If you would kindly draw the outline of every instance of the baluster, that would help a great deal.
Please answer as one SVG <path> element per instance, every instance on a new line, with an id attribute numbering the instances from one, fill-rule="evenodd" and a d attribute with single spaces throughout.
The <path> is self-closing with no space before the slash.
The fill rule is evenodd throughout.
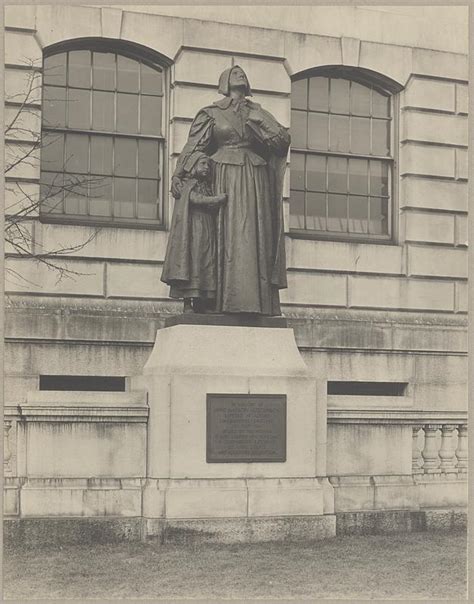
<path id="1" fill-rule="evenodd" d="M 12 422 L 7 419 L 4 423 L 4 471 L 8 472 L 11 470 L 10 465 L 12 454 L 10 447 L 10 438 L 9 433 L 12 426 Z"/>
<path id="2" fill-rule="evenodd" d="M 423 447 L 422 455 L 424 462 L 423 468 L 425 473 L 435 473 L 439 471 L 440 458 L 438 454 L 437 433 L 440 426 L 435 424 L 426 424 L 424 427 L 425 438 L 424 449 Z"/>
<path id="3" fill-rule="evenodd" d="M 467 424 L 459 424 L 458 427 L 458 444 L 455 453 L 457 460 L 457 466 L 458 472 L 467 472 L 468 458 L 468 428 Z"/>
<path id="4" fill-rule="evenodd" d="M 439 452 L 439 456 L 441 460 L 440 467 L 443 472 L 451 472 L 455 471 L 456 462 L 455 453 L 453 446 L 453 433 L 455 429 L 455 425 L 443 424 L 441 430 L 441 446 Z"/>
<path id="5" fill-rule="evenodd" d="M 421 425 L 417 425 L 412 427 L 412 434 L 413 438 L 412 445 L 412 474 L 418 474 L 423 473 L 422 464 L 421 452 L 418 446 L 418 434 L 422 426 Z"/>

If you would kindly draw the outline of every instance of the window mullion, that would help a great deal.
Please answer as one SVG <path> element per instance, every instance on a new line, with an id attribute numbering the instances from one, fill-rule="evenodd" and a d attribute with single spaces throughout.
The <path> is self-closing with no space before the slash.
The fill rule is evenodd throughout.
<path id="1" fill-rule="evenodd" d="M 329 169 L 328 156 L 326 156 L 325 159 L 325 210 L 326 226 L 326 230 L 328 230 L 329 214 L 329 193 L 328 195 L 329 187 Z"/>
<path id="2" fill-rule="evenodd" d="M 327 130 L 328 150 L 330 150 L 331 146 L 331 80 L 332 79 L 328 78 L 328 115 Z"/>
<path id="3" fill-rule="evenodd" d="M 346 161 L 346 232 L 349 232 L 349 190 L 350 192 L 349 183 L 349 158 L 347 158 Z"/>
<path id="4" fill-rule="evenodd" d="M 87 215 L 90 216 L 91 214 L 91 200 L 90 179 L 89 177 L 91 173 L 91 134 L 87 135 L 88 143 L 88 156 L 87 160 L 88 174 L 88 178 L 86 199 Z M 91 131 L 93 128 L 93 61 L 93 53 L 91 50 L 90 55 L 90 73 L 89 106 L 89 125 Z"/>
<path id="5" fill-rule="evenodd" d="M 110 214 L 113 219 L 115 212 L 115 148 L 116 138 L 112 136 L 112 175 L 111 173 L 112 186 L 110 204 Z"/>
<path id="6" fill-rule="evenodd" d="M 307 171 L 306 167 L 307 163 L 307 157 L 308 156 L 304 155 L 303 170 L 303 226 L 305 230 L 307 227 L 307 201 L 306 203 L 307 195 Z"/>
<path id="7" fill-rule="evenodd" d="M 87 170 L 87 174 L 88 182 L 86 183 L 87 189 L 86 201 L 87 205 L 87 215 L 90 216 L 91 214 L 91 192 L 90 188 L 91 184 L 91 178 L 90 178 L 92 170 L 91 161 L 91 135 L 88 135 L 88 151 Z"/>
<path id="8" fill-rule="evenodd" d="M 367 233 L 370 233 L 370 212 L 371 202 L 370 204 L 371 196 L 371 162 L 369 159 L 368 163 L 367 180 L 367 189 L 368 193 L 367 202 L 367 215 L 368 219 L 367 228 Z"/>
<path id="9" fill-rule="evenodd" d="M 135 199 L 134 208 L 135 218 L 138 218 L 138 205 L 139 201 L 138 197 L 139 191 L 139 142 L 136 138 L 136 142 L 135 165 Z"/>
<path id="10" fill-rule="evenodd" d="M 394 158 L 391 156 L 382 156 L 366 154 L 355 154 L 342 152 L 332 151 L 327 151 L 308 149 L 292 148 L 292 152 L 299 153 L 305 153 L 311 155 L 319 155 L 339 157 L 364 159 L 377 160 L 387 162 L 392 162 Z"/>
<path id="11" fill-rule="evenodd" d="M 101 130 L 91 130 L 76 128 L 72 128 L 50 127 L 49 126 L 43 129 L 54 132 L 62 132 L 66 133 L 73 132 L 81 134 L 89 134 L 93 135 L 97 134 L 107 136 L 115 136 L 119 138 L 127 138 L 149 140 L 154 140 L 163 141 L 165 137 L 153 135 L 143 135 L 131 133 L 120 133 L 111 131 Z M 382 157 L 378 159 L 389 159 Z"/>
<path id="12" fill-rule="evenodd" d="M 317 187 L 325 190 L 314 192 L 324 196 L 324 211 L 326 222 L 324 230 L 319 230 L 320 235 L 341 240 L 342 235 L 349 236 L 354 239 L 364 239 L 358 231 L 358 218 L 352 227 L 350 222 L 351 210 L 351 183 L 350 160 L 365 160 L 367 173 L 359 175 L 366 179 L 367 193 L 355 194 L 360 200 L 355 203 L 356 216 L 362 211 L 361 218 L 367 222 L 365 239 L 387 241 L 393 234 L 393 223 L 395 179 L 394 172 L 396 160 L 395 153 L 395 131 L 397 117 L 392 96 L 389 116 L 380 115 L 380 124 L 386 124 L 391 128 L 389 155 L 375 155 L 377 141 L 373 139 L 377 136 L 379 122 L 375 122 L 374 112 L 375 108 L 374 87 L 369 81 L 362 83 L 366 88 L 364 104 L 369 103 L 369 109 L 363 112 L 366 119 L 365 127 L 370 139 L 368 153 L 351 153 L 355 142 L 353 128 L 353 108 L 352 97 L 355 93 L 355 80 L 347 76 L 343 79 L 349 80 L 345 93 L 348 97 L 349 107 L 347 115 L 349 130 L 347 134 L 348 152 L 333 151 L 331 137 L 334 126 L 332 122 L 334 103 L 332 96 L 334 79 L 328 71 L 326 82 L 328 93 L 328 103 L 326 131 L 328 144 L 325 150 L 302 148 L 292 148 L 292 152 L 304 154 L 304 197 L 304 224 L 307 231 L 319 232 L 314 224 L 312 230 L 309 218 L 310 209 L 308 196 L 309 159 L 312 155 L 324 157 L 324 187 Z M 346 191 L 345 196 L 346 224 L 343 232 L 332 232 L 329 224 L 331 213 L 329 194 L 329 159 L 332 157 L 346 158 L 344 164 L 346 169 L 345 178 Z M 309 141 L 311 129 L 308 118 L 311 113 L 327 113 L 317 109 L 313 111 L 310 107 L 311 100 L 310 75 L 307 79 L 306 98 L 306 109 L 307 121 L 305 126 L 307 139 Z M 384 204 L 389 204 L 385 230 L 379 234 L 372 232 L 371 219 L 380 220 L 385 216 Z M 384 187 L 383 181 L 387 179 L 388 193 L 384 195 L 382 190 L 378 193 L 373 187 L 373 177 L 377 182 L 381 178 L 380 186 Z M 362 205 L 365 199 L 366 206 L 365 211 Z M 317 90 L 313 89 L 314 94 L 318 94 Z M 372 197 L 376 202 L 371 203 Z M 346 112 L 340 114 L 346 116 Z"/>
<path id="13" fill-rule="evenodd" d="M 127 51 L 122 54 L 135 61 L 138 68 L 138 89 L 134 95 L 138 102 L 137 112 L 129 116 L 138 120 L 136 132 L 117 132 L 118 125 L 118 88 L 119 54 L 104 44 L 90 48 L 85 43 L 71 45 L 62 52 L 61 62 L 65 69 L 65 82 L 62 86 L 52 84 L 54 90 L 64 91 L 64 127 L 48 127 L 42 123 L 42 131 L 45 135 L 50 132 L 61 138 L 63 145 L 60 156 L 56 155 L 56 162 L 63 162 L 57 169 L 57 180 L 62 179 L 61 189 L 57 196 L 58 202 L 61 206 L 62 221 L 81 222 L 106 221 L 117 224 L 150 223 L 157 222 L 158 212 L 153 220 L 140 219 L 139 202 L 140 185 L 139 162 L 139 140 L 157 141 L 159 149 L 159 177 L 157 181 L 157 204 L 161 204 L 162 164 L 164 157 L 164 139 L 162 135 L 148 134 L 142 130 L 142 86 L 144 79 L 142 64 L 155 68 L 152 62 L 147 61 L 143 62 L 139 55 L 131 56 Z M 135 148 L 134 186 L 130 192 L 134 191 L 133 209 L 133 219 L 121 218 L 119 211 L 114 217 L 116 196 L 120 197 L 116 179 L 117 143 L 120 138 L 125 139 L 133 139 L 133 145 L 126 144 Z M 108 72 L 114 75 L 115 82 L 111 91 L 98 83 L 97 90 L 113 94 L 113 103 L 110 109 L 106 103 L 103 107 L 103 111 L 113 111 L 111 131 L 95 130 L 94 110 L 102 107 L 103 100 L 94 98 L 94 68 L 101 58 L 97 54 L 102 52 L 110 53 L 113 58 L 112 64 L 108 63 Z M 77 98 L 83 115 L 88 109 L 89 115 L 85 122 L 87 129 L 69 128 L 71 116 L 71 89 L 88 90 L 89 98 L 83 93 Z M 108 216 L 93 216 L 95 209 L 93 198 L 95 190 L 92 180 L 99 182 L 107 181 L 104 189 L 105 193 L 98 196 L 109 206 Z M 66 186 L 73 194 L 77 185 L 77 195 L 86 196 L 86 212 L 80 213 L 81 209 L 66 205 Z M 98 145 L 97 150 L 102 155 L 97 157 L 97 161 L 101 162 L 107 158 L 112 164 L 110 175 L 98 174 L 99 170 L 92 157 L 93 141 Z M 72 152 L 81 162 L 81 174 L 77 173 L 78 179 L 66 179 L 69 175 L 67 159 Z M 82 74 L 76 85 L 72 85 L 76 67 L 71 53 L 77 50 L 87 50 L 88 66 L 84 55 L 78 63 L 77 68 Z M 81 135 L 80 145 L 71 147 L 71 142 L 66 140 L 74 134 Z M 81 85 L 88 69 L 90 81 L 87 87 Z M 46 176 L 50 171 L 44 162 L 41 170 Z M 150 94 L 151 97 L 166 97 L 166 85 L 163 94 Z M 52 221 L 61 221 L 61 215 L 50 216 Z M 123 191 L 130 190 L 130 181 L 124 181 L 126 187 Z M 95 141 L 97 136 L 108 141 Z M 156 69 L 164 78 L 163 69 Z M 161 115 L 162 123 L 165 118 L 165 110 Z M 83 206 L 81 199 L 75 202 Z M 66 213 L 67 208 L 75 213 Z M 48 215 L 46 208 L 44 215 Z"/>
<path id="14" fill-rule="evenodd" d="M 141 106 L 142 96 L 141 79 L 142 75 L 141 62 L 139 62 L 138 75 L 139 84 L 138 85 L 138 104 L 137 119 L 138 117 L 137 131 L 140 135 L 141 133 Z"/>
<path id="15" fill-rule="evenodd" d="M 66 55 L 66 77 L 65 96 L 64 94 L 66 106 L 65 109 L 65 128 L 67 128 L 69 124 L 69 88 L 68 84 L 69 80 L 69 52 L 67 52 Z"/>

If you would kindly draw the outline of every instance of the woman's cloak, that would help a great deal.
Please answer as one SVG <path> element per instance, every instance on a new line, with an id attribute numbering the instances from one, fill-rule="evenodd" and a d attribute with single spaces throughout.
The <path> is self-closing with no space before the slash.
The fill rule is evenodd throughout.
<path id="1" fill-rule="evenodd" d="M 287 287 L 282 193 L 287 153 L 290 141 L 288 130 L 280 125 L 270 113 L 265 111 L 259 104 L 246 100 L 248 107 L 259 115 L 261 122 L 247 121 L 245 126 L 252 130 L 256 153 L 265 160 L 271 194 L 272 228 L 274 245 L 273 254 L 273 265 L 271 279 L 272 286 L 281 289 Z M 187 159 L 194 151 L 201 151 L 212 157 L 217 149 L 212 134 L 215 112 L 228 109 L 232 100 L 227 97 L 199 111 L 191 126 L 188 140 L 180 155 L 174 175 L 180 178 L 184 176 L 184 166 Z M 172 223 L 168 247 L 171 246 L 163 272 L 162 280 L 168 283 L 170 278 L 186 278 L 186 258 L 189 254 L 184 234 L 186 230 L 181 223 L 187 216 L 189 200 L 189 191 L 184 185 L 181 195 L 188 199 L 175 207 L 176 221 L 174 214 Z"/>

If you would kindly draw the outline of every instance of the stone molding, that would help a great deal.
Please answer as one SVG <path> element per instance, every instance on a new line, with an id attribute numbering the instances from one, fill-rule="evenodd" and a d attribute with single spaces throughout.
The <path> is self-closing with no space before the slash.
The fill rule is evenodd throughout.
<path id="1" fill-rule="evenodd" d="M 144 423 L 148 421 L 149 409 L 147 405 L 147 396 L 145 392 L 87 392 L 53 391 L 28 392 L 26 403 L 18 405 L 18 419 L 28 422 L 113 422 Z"/>
<path id="2" fill-rule="evenodd" d="M 467 411 L 440 411 L 432 410 L 426 411 L 409 409 L 405 411 L 397 410 L 374 410 L 328 409 L 327 413 L 328 417 L 328 423 L 335 424 L 364 424 L 387 425 L 396 425 L 437 424 L 445 424 L 456 425 L 467 422 Z"/>
<path id="3" fill-rule="evenodd" d="M 285 31 L 282 37 L 280 31 L 266 27 L 238 25 L 186 17 L 173 17 L 156 14 L 145 14 L 116 8 L 75 7 L 48 7 L 49 13 L 43 9 L 32 21 L 34 25 L 27 22 L 27 31 L 37 30 L 37 38 L 42 47 L 50 45 L 68 37 L 94 37 L 114 34 L 118 38 L 133 41 L 137 36 L 131 35 L 136 30 L 141 32 L 142 39 L 155 50 L 175 59 L 184 48 L 221 50 L 233 54 L 245 54 L 263 58 L 286 60 L 292 38 L 297 51 L 303 37 L 306 45 L 313 46 L 316 40 L 323 49 L 329 41 L 337 44 L 342 55 L 341 37 Z M 416 48 L 377 41 L 343 35 L 342 40 L 352 42 L 358 45 L 362 43 L 381 47 L 406 53 L 409 48 L 414 58 L 414 68 L 421 73 L 426 68 L 429 74 L 438 74 L 446 72 L 449 64 L 454 58 L 463 65 L 451 67 L 457 78 L 467 69 L 467 59 L 466 54 Z M 316 64 L 334 64 L 318 52 Z M 293 62 L 289 70 L 295 73 L 306 67 Z M 160 43 L 162 36 L 155 36 L 161 25 L 166 32 L 165 39 Z M 446 59 L 441 68 L 437 66 L 439 55 Z M 230 40 L 229 30 L 236 33 Z M 108 17 L 106 25 L 104 29 L 104 17 Z M 66 35 L 68 24 L 71 31 Z M 147 31 L 142 32 L 144 23 Z M 19 26 L 17 18 L 14 26 Z M 84 17 L 78 18 L 82 12 Z M 24 18 L 28 21 L 27 13 Z"/>
<path id="4" fill-rule="evenodd" d="M 24 294 L 8 294 L 5 299 L 5 308 L 9 311 L 23 310 L 46 311 L 77 313 L 84 311 L 100 314 L 122 314 L 126 316 L 133 314 L 143 316 L 159 318 L 161 314 L 170 315 L 175 314 L 181 308 L 181 304 L 170 299 L 159 301 L 154 300 L 114 299 L 95 299 L 89 298 L 56 296 L 52 297 Z M 417 312 L 390 310 L 381 314 L 379 310 L 336 308 L 310 308 L 304 305 L 292 305 L 284 306 L 284 317 L 330 321 L 350 320 L 352 322 L 363 322 L 367 321 L 384 324 L 401 324 L 423 326 L 451 326 L 457 328 L 467 328 L 467 318 L 461 315 L 457 316 L 424 311 Z"/>

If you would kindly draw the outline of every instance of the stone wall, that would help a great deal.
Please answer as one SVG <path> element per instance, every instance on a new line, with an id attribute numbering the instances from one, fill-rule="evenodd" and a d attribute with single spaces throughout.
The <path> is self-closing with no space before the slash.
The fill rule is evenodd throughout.
<path id="1" fill-rule="evenodd" d="M 314 529 L 314 539 L 334 535 L 334 521 L 343 521 L 345 514 L 363 515 L 384 512 L 387 520 L 399 511 L 462 513 L 467 503 L 467 417 L 465 412 L 330 409 L 326 437 L 324 392 L 318 389 L 318 421 L 304 412 L 305 438 L 293 430 L 303 412 L 292 413 L 288 423 L 288 464 L 204 464 L 204 414 L 198 414 L 191 392 L 198 392 L 197 401 L 206 399 L 202 381 L 216 377 L 188 375 L 183 388 L 173 383 L 175 402 L 172 414 L 166 419 L 167 397 L 156 400 L 156 387 L 123 393 L 75 392 L 30 392 L 25 403 L 4 408 L 4 509 L 6 520 L 37 520 L 38 531 L 54 519 L 87 519 L 83 530 L 87 533 L 97 520 L 135 519 L 142 522 L 143 535 L 159 535 L 166 521 L 177 520 L 183 530 L 192 530 L 194 522 L 202 521 L 201 530 L 220 533 L 215 521 L 223 520 L 233 527 L 233 538 L 252 540 L 252 531 L 241 533 L 240 520 L 257 521 L 253 528 L 265 523 L 288 526 L 273 533 L 273 539 L 297 534 L 301 522 Z M 288 391 L 301 393 L 292 403 L 304 410 L 308 392 L 300 376 Z M 225 383 L 239 383 L 239 391 L 244 381 L 259 381 L 235 375 Z M 274 374 L 279 392 L 287 379 Z M 64 530 L 63 540 L 69 528 L 60 523 L 52 533 Z M 193 455 L 183 454 L 182 442 L 188 443 Z M 98 538 L 106 537 L 107 529 L 97 527 Z M 396 530 L 411 530 L 399 525 Z M 43 534 L 42 542 L 51 538 Z"/>
<path id="2" fill-rule="evenodd" d="M 282 293 L 283 311 L 295 329 L 298 343 L 311 369 L 325 372 L 328 380 L 402 381 L 411 384 L 407 394 L 384 404 L 425 409 L 463 409 L 466 403 L 467 213 L 467 88 L 468 62 L 460 36 L 438 36 L 436 16 L 431 21 L 428 8 L 410 16 L 366 8 L 324 7 L 320 19 L 306 19 L 303 6 L 290 16 L 286 32 L 276 29 L 271 9 L 256 12 L 251 27 L 248 23 L 250 12 L 243 14 L 238 25 L 226 23 L 225 9 L 214 20 L 176 17 L 179 8 L 170 9 L 174 16 L 141 13 L 134 7 L 103 7 L 55 6 L 11 6 L 6 8 L 6 119 L 19 107 L 34 61 L 36 80 L 41 81 L 42 50 L 57 42 L 84 37 L 126 40 L 155 50 L 172 62 L 169 74 L 167 151 L 169 161 L 165 190 L 196 110 L 216 98 L 218 75 L 235 60 L 248 71 L 256 100 L 269 109 L 285 125 L 290 126 L 290 78 L 305 69 L 325 65 L 361 66 L 394 79 L 405 88 L 400 95 L 397 200 L 399 211 L 397 241 L 392 245 L 306 240 L 287 237 L 288 289 Z M 28 392 L 37 389 L 39 374 L 133 375 L 141 372 L 154 340 L 155 331 L 180 305 L 168 299 L 167 287 L 159 281 L 168 231 L 103 227 L 85 248 L 62 260 L 80 275 L 57 282 L 56 273 L 13 254 L 6 262 L 26 280 L 8 277 L 6 391 L 8 403 L 25 402 Z M 41 223 L 35 215 L 30 222 L 37 249 L 51 249 L 62 242 L 81 243 L 94 233 L 91 227 Z M 38 195 L 39 157 L 34 152 L 29 160 L 7 175 L 7 203 L 20 198 L 18 184 L 31 195 Z M 36 89 L 27 115 L 29 129 L 40 129 L 40 89 Z M 372 399 L 329 399 L 329 405 L 373 406 Z M 22 138 L 16 141 L 7 140 L 7 153 L 13 156 L 30 143 Z M 460 9 L 458 24 L 451 17 L 450 28 L 464 31 L 464 9 Z M 285 179 L 285 218 L 288 226 L 289 178 Z M 172 211 L 172 198 L 165 198 L 164 208 L 167 225 Z M 321 8 L 307 7 L 310 16 Z"/>

